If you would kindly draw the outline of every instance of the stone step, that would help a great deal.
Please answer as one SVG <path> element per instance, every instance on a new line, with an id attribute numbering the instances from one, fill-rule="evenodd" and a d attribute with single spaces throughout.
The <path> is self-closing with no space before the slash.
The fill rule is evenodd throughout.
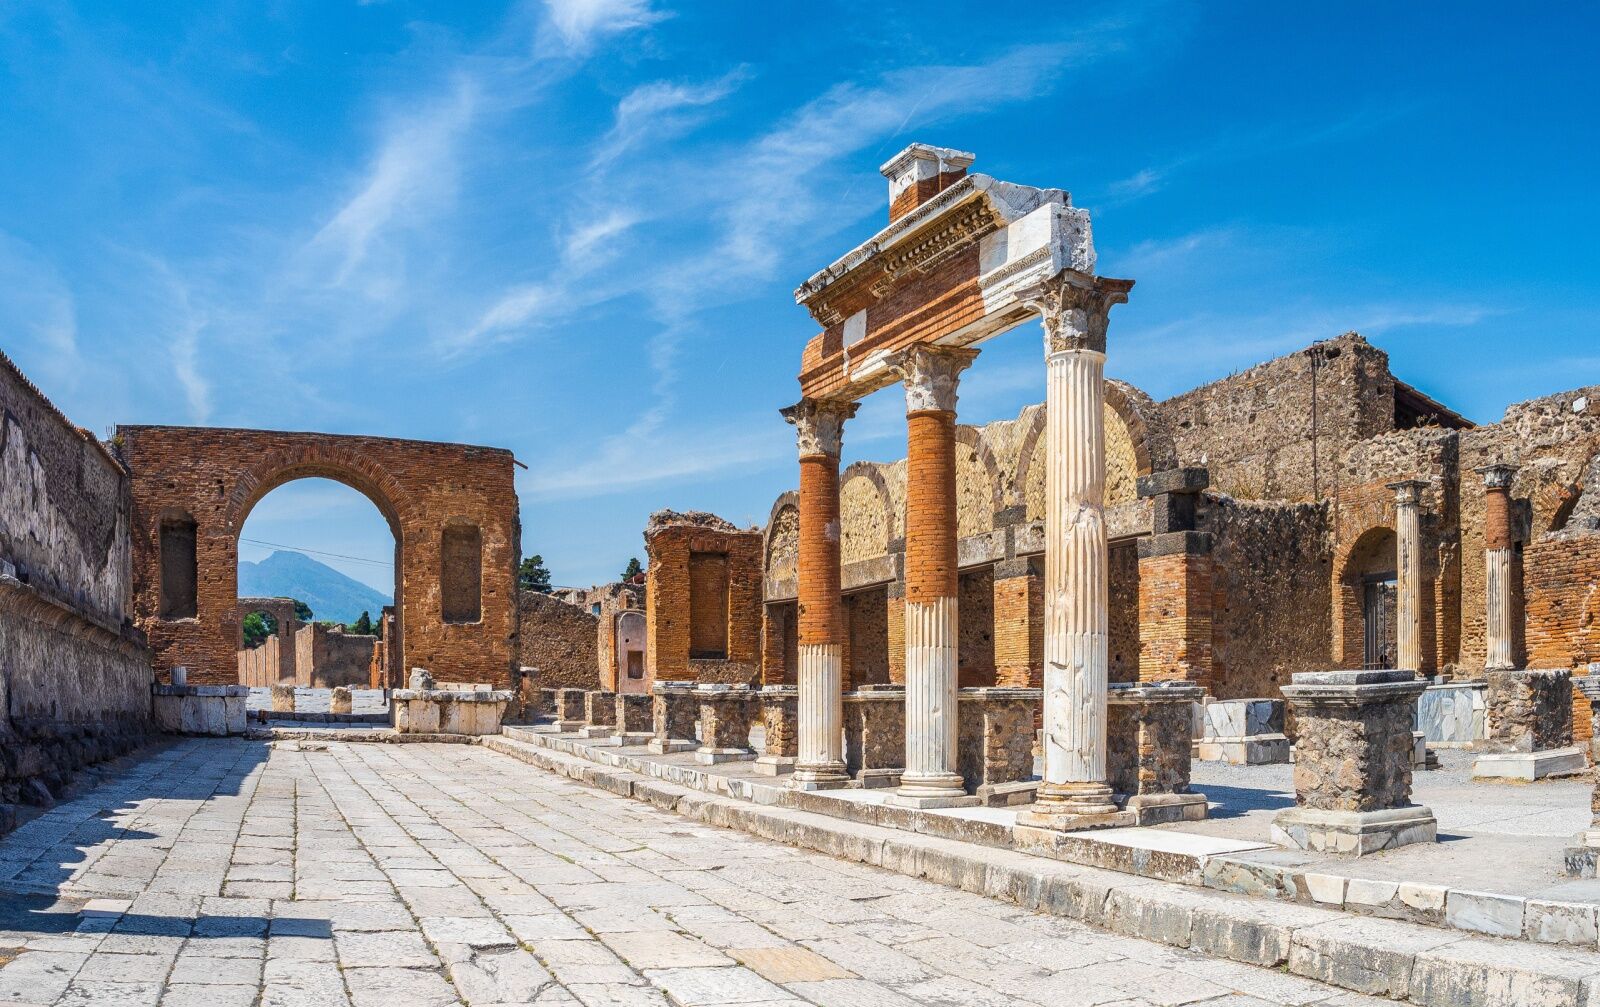
<path id="1" fill-rule="evenodd" d="M 547 737 L 520 739 L 509 733 L 481 740 L 489 749 L 568 778 L 701 821 L 1012 902 L 1029 909 L 1075 919 L 1108 930 L 1235 961 L 1288 972 L 1361 993 L 1436 1007 L 1471 1004 L 1583 1007 L 1600 1001 L 1600 952 L 1473 936 L 1405 921 L 1354 916 L 1336 910 L 1254 898 L 1158 880 L 1016 852 L 719 795 L 555 750 Z"/>

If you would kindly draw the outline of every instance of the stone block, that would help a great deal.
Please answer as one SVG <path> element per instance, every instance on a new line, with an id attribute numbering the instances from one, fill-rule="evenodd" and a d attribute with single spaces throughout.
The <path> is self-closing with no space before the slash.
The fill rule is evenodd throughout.
<path id="1" fill-rule="evenodd" d="M 353 699 L 352 690 L 345 686 L 336 686 L 331 691 L 329 712 L 333 714 L 351 714 L 353 710 Z"/>
<path id="2" fill-rule="evenodd" d="M 1583 772 L 1587 767 L 1587 759 L 1581 747 L 1572 746 L 1558 749 L 1527 752 L 1498 752 L 1479 755 L 1473 762 L 1472 774 L 1473 780 L 1506 780 L 1529 782 L 1548 777 L 1570 776 Z"/>
<path id="3" fill-rule="evenodd" d="M 615 733 L 616 711 L 615 693 L 598 690 L 584 692 L 584 723 L 578 733 L 585 738 L 603 739 L 612 737 Z"/>
<path id="4" fill-rule="evenodd" d="M 1567 944 L 1592 949 L 1600 938 L 1600 929 L 1597 925 L 1597 909 L 1595 905 L 1532 899 L 1526 899 L 1523 932 L 1527 939 L 1546 944 Z"/>
<path id="5" fill-rule="evenodd" d="M 562 688 L 557 691 L 557 728 L 562 733 L 575 733 L 585 725 L 585 707 L 586 691 L 579 688 Z"/>
<path id="6" fill-rule="evenodd" d="M 750 736 L 757 705 L 755 696 L 747 686 L 701 685 L 695 690 L 699 704 L 701 744 L 695 751 L 695 761 L 707 765 L 730 761 L 754 760 L 756 754 L 750 745 Z"/>
<path id="7" fill-rule="evenodd" d="M 1486 739 L 1485 722 L 1486 699 L 1488 687 L 1486 682 L 1453 682 L 1428 686 L 1417 700 L 1416 726 L 1425 736 L 1429 745 L 1436 748 L 1454 748 L 1469 747 Z"/>
<path id="8" fill-rule="evenodd" d="M 448 734 L 468 736 L 496 735 L 500 733 L 503 715 L 513 697 L 510 691 L 482 691 L 460 692 L 440 690 L 393 690 L 391 694 L 391 725 L 398 734 Z"/>
<path id="9" fill-rule="evenodd" d="M 293 713 L 295 709 L 295 687 L 291 685 L 276 685 L 271 687 L 271 710 L 275 713 Z"/>
<path id="10" fill-rule="evenodd" d="M 1422 806 L 1411 806 L 1401 808 L 1376 810 L 1367 812 L 1328 810 L 1298 807 L 1280 812 L 1273 820 L 1270 833 L 1274 842 L 1304 850 L 1337 855 L 1362 856 L 1418 842 L 1435 842 L 1437 838 L 1437 823 L 1430 809 Z"/>
<path id="11" fill-rule="evenodd" d="M 958 769 L 967 788 L 975 793 L 988 788 L 982 796 L 995 794 L 995 788 L 1029 780 L 1033 769 L 1033 728 L 1042 705 L 1042 690 L 1027 688 L 974 688 L 960 690 L 958 701 Z"/>
<path id="12" fill-rule="evenodd" d="M 905 762 L 905 693 L 903 689 L 892 687 L 873 687 L 846 694 L 843 699 L 846 772 L 864 787 L 893 787 L 898 785 Z"/>
<path id="13" fill-rule="evenodd" d="M 653 735 L 653 699 L 649 693 L 614 693 L 614 725 L 627 743 L 637 740 L 642 741 Z"/>
<path id="14" fill-rule="evenodd" d="M 1202 760 L 1244 765 L 1284 763 L 1290 761 L 1290 742 L 1283 732 L 1285 712 L 1284 702 L 1278 699 L 1255 698 L 1228 700 L 1210 700 L 1194 705 L 1194 745 L 1193 756 Z"/>
<path id="15" fill-rule="evenodd" d="M 1568 669 L 1536 670 L 1489 669 L 1485 674 L 1487 682 L 1488 735 L 1486 749 L 1496 752 L 1533 752 L 1565 748 L 1572 744 L 1572 682 Z"/>
<path id="16" fill-rule="evenodd" d="M 1337 671 L 1295 674 L 1283 694 L 1296 706 L 1298 738 L 1294 776 L 1298 810 L 1363 814 L 1409 808 L 1412 778 L 1413 739 L 1412 728 L 1416 698 L 1426 686 L 1405 671 Z M 1334 832 L 1383 830 L 1382 819 L 1347 819 Z M 1305 818 L 1296 824 L 1303 831 L 1313 820 Z M 1334 819 L 1318 819 L 1333 828 Z M 1410 808 L 1407 815 L 1417 817 L 1417 809 Z"/>
<path id="17" fill-rule="evenodd" d="M 796 686 L 773 685 L 762 688 L 759 699 L 763 730 L 763 752 L 756 761 L 756 771 L 761 774 L 775 776 L 792 771 L 798 756 L 798 690 Z"/>
<path id="18" fill-rule="evenodd" d="M 1207 806 L 1203 796 L 1189 793 L 1193 709 L 1204 693 L 1200 687 L 1179 682 L 1113 683 L 1108 691 L 1107 752 L 1108 781 L 1114 792 L 1128 796 L 1127 808 L 1136 812 L 1140 824 L 1205 818 Z"/>

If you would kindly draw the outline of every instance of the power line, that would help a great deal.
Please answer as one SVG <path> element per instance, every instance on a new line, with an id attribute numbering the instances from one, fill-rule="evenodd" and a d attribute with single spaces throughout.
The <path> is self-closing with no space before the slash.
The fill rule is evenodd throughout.
<path id="1" fill-rule="evenodd" d="M 254 539 L 240 537 L 239 541 L 256 545 L 272 547 L 309 555 L 321 556 L 355 562 L 365 563 L 389 568 L 393 567 L 393 561 L 385 561 L 328 552 Z"/>

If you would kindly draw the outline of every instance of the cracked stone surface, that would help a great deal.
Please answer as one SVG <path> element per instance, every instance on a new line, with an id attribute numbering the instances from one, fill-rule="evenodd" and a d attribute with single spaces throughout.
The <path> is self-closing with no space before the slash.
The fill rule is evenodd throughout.
<path id="1" fill-rule="evenodd" d="M 915 879 L 687 821 L 644 804 L 588 788 L 481 748 L 457 745 L 292 744 L 194 738 L 121 763 L 105 784 L 57 807 L 0 841 L 0 1005 L 122 1005 L 240 1007 L 538 1004 L 626 1005 L 978 1005 L 1377 1004 L 1318 983 L 1117 935 Z"/>

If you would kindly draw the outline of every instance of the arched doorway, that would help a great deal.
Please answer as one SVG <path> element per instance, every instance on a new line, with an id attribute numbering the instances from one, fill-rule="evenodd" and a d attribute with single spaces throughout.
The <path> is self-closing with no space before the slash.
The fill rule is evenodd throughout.
<path id="1" fill-rule="evenodd" d="M 1394 668 L 1397 660 L 1395 629 L 1396 533 L 1388 527 L 1374 527 L 1362 534 L 1350 548 L 1340 573 L 1338 589 L 1343 626 L 1339 637 L 1342 648 L 1340 663 L 1344 667 L 1373 669 Z"/>
<path id="2" fill-rule="evenodd" d="M 311 687 L 394 687 L 404 650 L 401 629 L 392 615 L 400 586 L 401 548 L 390 523 L 369 496 L 339 481 L 317 476 L 284 482 L 257 499 L 240 525 L 237 576 L 241 643 L 241 684 L 262 685 L 249 673 L 272 658 L 257 658 L 249 644 L 261 628 L 251 622 L 252 612 L 271 599 L 279 622 L 292 621 L 292 629 L 280 631 L 267 647 L 279 650 L 279 683 Z"/>

